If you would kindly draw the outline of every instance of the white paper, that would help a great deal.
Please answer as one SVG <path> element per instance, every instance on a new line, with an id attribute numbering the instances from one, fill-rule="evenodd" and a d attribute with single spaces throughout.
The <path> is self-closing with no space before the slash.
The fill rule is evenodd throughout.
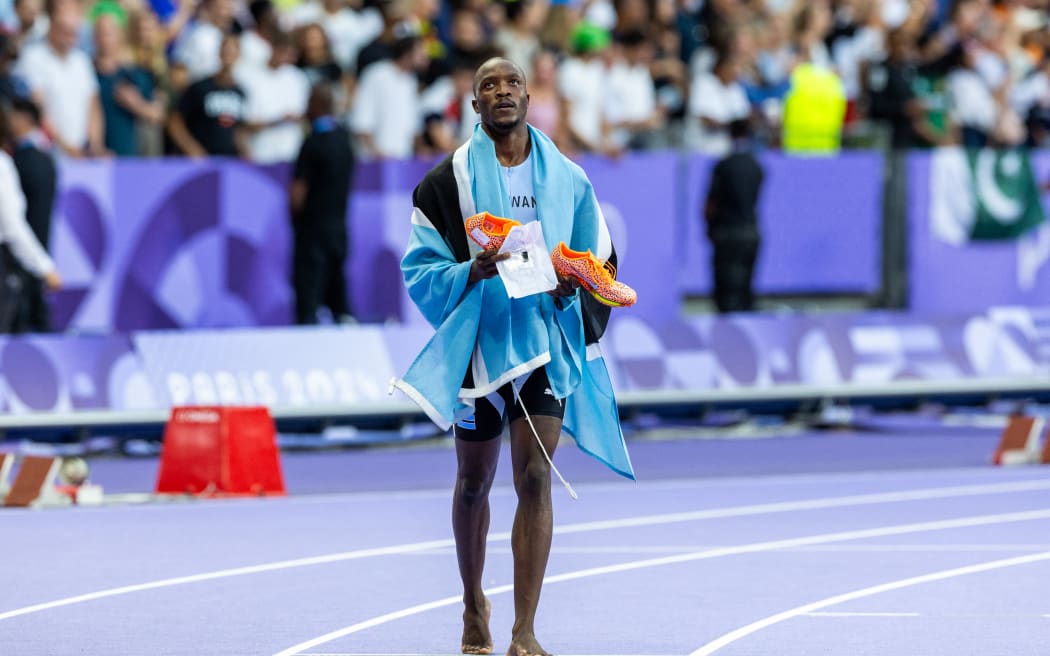
<path id="1" fill-rule="evenodd" d="M 536 221 L 524 225 L 512 227 L 498 253 L 509 253 L 512 257 L 496 263 L 499 273 L 510 298 L 520 298 L 552 290 L 557 286 L 558 282 L 542 232 L 542 225 Z"/>

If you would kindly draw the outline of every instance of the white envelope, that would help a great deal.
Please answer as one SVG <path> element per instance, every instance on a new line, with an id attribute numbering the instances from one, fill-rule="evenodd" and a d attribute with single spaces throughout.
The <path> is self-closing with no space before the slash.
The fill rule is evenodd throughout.
<path id="1" fill-rule="evenodd" d="M 519 226 L 514 226 L 509 232 L 499 253 L 509 253 L 512 257 L 496 263 L 499 273 L 510 298 L 520 298 L 552 290 L 557 286 L 558 280 L 552 264 L 549 251 L 544 241 L 541 224 L 535 221 Z"/>

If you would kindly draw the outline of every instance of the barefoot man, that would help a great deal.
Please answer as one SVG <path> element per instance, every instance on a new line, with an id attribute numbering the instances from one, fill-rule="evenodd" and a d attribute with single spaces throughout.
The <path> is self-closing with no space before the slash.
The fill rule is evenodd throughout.
<path id="1" fill-rule="evenodd" d="M 489 493 L 495 474 L 505 420 L 509 426 L 513 481 L 518 501 L 512 532 L 515 617 L 507 656 L 546 656 L 535 634 L 535 618 L 552 539 L 551 461 L 562 429 L 576 440 L 578 446 L 620 474 L 633 479 L 609 377 L 597 343 L 608 319 L 608 308 L 597 304 L 567 276 L 549 293 L 509 299 L 496 264 L 509 256 L 481 247 L 487 235 L 467 236 L 464 220 L 483 211 L 521 223 L 540 222 L 548 252 L 562 242 L 575 251 L 591 251 L 600 261 L 615 260 L 609 233 L 589 180 L 581 169 L 562 155 L 546 135 L 525 123 L 529 98 L 522 69 L 508 60 L 496 57 L 483 63 L 475 74 L 473 108 L 481 117 L 471 139 L 427 174 L 414 191 L 412 234 L 401 266 L 410 296 L 437 332 L 404 376 L 394 382 L 442 428 L 454 426 L 458 471 L 453 500 L 452 523 L 464 593 L 462 653 L 487 655 L 495 648 L 489 628 L 491 605 L 481 586 L 490 516 Z"/>

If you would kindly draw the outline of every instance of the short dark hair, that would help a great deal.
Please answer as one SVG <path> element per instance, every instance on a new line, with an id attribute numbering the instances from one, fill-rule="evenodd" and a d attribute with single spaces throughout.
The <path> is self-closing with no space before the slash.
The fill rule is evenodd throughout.
<path id="1" fill-rule="evenodd" d="M 249 12 L 253 20 L 254 25 L 258 27 L 267 14 L 268 15 L 274 11 L 274 6 L 272 0 L 252 0 L 248 6 Z"/>
<path id="2" fill-rule="evenodd" d="M 750 121 L 745 118 L 740 119 L 735 119 L 730 122 L 728 127 L 730 137 L 733 139 L 742 139 L 750 136 L 751 130 Z"/>
<path id="3" fill-rule="evenodd" d="M 630 29 L 616 34 L 614 38 L 616 42 L 626 47 L 635 47 L 643 44 L 647 42 L 647 36 L 644 31 L 637 29 Z"/>
<path id="4" fill-rule="evenodd" d="M 42 114 L 38 105 L 32 99 L 25 97 L 14 97 L 10 103 L 10 111 L 24 114 L 29 117 L 34 125 L 39 126 L 42 118 Z"/>

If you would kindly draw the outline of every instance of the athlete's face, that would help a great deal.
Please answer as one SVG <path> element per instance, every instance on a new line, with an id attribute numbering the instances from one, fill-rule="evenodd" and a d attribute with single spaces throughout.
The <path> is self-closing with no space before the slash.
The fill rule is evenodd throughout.
<path id="1" fill-rule="evenodd" d="M 522 124 L 527 114 L 529 98 L 523 73 L 520 68 L 506 60 L 495 60 L 486 63 L 480 68 L 475 76 L 473 108 L 480 116 L 482 124 L 489 128 L 502 132 L 507 132 Z"/>

